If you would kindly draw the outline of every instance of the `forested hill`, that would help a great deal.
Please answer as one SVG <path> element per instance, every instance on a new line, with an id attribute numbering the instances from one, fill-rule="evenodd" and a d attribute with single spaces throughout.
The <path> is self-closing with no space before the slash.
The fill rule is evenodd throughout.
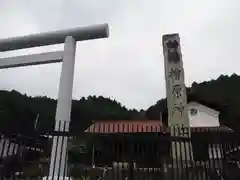
<path id="1" fill-rule="evenodd" d="M 34 131 L 34 123 L 38 113 L 39 115 L 39 121 L 38 119 L 37 129 L 41 131 L 45 130 L 46 131 L 53 129 L 56 109 L 56 100 L 51 99 L 46 97 L 30 97 L 23 95 L 16 91 L 0 91 L 0 128 L 8 128 L 12 130 L 21 130 L 24 132 Z M 123 106 L 118 102 L 114 100 L 100 96 L 98 97 L 94 96 L 90 96 L 79 100 L 73 100 L 72 106 L 71 125 L 71 131 L 75 131 L 77 133 L 81 133 L 88 125 L 92 123 L 92 120 L 121 120 L 140 119 L 144 119 L 144 111 L 138 111 L 134 109 L 130 110 Z"/>
<path id="2" fill-rule="evenodd" d="M 234 74 L 230 76 L 220 75 L 218 79 L 200 83 L 193 82 L 192 87 L 187 89 L 188 101 L 195 100 L 199 102 L 207 105 L 216 109 L 220 111 L 220 122 L 222 125 L 226 125 L 230 127 L 235 130 L 240 130 L 240 94 L 239 96 L 240 90 L 240 76 Z M 163 114 L 165 123 L 167 123 L 167 106 L 166 99 L 161 99 L 154 105 L 150 107 L 146 112 L 146 116 L 150 119 L 154 119 L 159 118 L 159 112 L 160 110 L 164 112 Z"/>
<path id="3" fill-rule="evenodd" d="M 48 130 L 52 129 L 54 122 L 56 106 L 56 100 L 45 97 L 30 97 L 23 95 L 16 91 L 0 91 L 0 128 L 8 128 L 12 130 L 21 130 L 24 132 L 34 131 L 34 125 L 38 112 L 39 114 L 39 120 L 36 128 L 41 131 L 44 130 Z M 90 96 L 79 100 L 74 100 L 72 105 L 71 130 L 77 133 L 81 133 L 93 120 L 115 120 L 148 119 L 160 119 L 160 111 L 166 112 L 166 99 L 161 99 L 154 105 L 150 107 L 146 111 L 129 110 L 118 102 L 101 96 L 98 97 L 94 96 Z M 221 75 L 218 79 L 200 83 L 193 83 L 191 88 L 188 88 L 188 98 L 189 100 L 193 99 L 210 105 L 221 110 L 220 120 L 222 124 L 225 124 L 234 129 L 237 130 L 240 125 L 238 119 L 240 119 L 240 98 L 239 94 L 240 90 L 240 76 L 233 74 L 231 77 Z M 164 120 L 167 124 L 166 118 L 168 114 L 164 113 Z"/>

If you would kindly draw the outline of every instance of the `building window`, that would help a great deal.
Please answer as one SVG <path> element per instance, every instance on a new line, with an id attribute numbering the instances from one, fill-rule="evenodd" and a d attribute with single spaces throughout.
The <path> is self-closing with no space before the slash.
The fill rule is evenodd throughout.
<path id="1" fill-rule="evenodd" d="M 190 113 L 193 117 L 194 116 L 197 114 L 197 109 L 193 108 L 190 109 Z"/>

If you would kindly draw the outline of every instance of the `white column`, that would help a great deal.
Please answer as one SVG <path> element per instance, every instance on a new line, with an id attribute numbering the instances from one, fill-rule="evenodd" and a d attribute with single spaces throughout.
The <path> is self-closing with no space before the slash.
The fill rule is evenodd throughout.
<path id="1" fill-rule="evenodd" d="M 71 115 L 72 97 L 73 80 L 74 74 L 75 55 L 76 49 L 76 41 L 73 37 L 69 36 L 65 39 L 64 51 L 60 81 L 58 97 L 56 113 L 55 122 L 55 131 L 68 131 L 69 129 L 70 117 Z M 68 140 L 65 136 L 64 138 L 60 137 L 54 137 L 53 140 L 50 165 L 49 176 L 56 176 L 63 177 L 67 176 L 67 142 Z M 65 123 L 65 128 L 63 127 Z"/>

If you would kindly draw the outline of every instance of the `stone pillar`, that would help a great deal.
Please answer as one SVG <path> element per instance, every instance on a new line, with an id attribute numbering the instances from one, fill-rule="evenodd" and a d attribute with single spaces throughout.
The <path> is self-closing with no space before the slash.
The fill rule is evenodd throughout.
<path id="1" fill-rule="evenodd" d="M 174 125 L 182 125 L 189 126 L 189 121 L 187 109 L 187 103 L 186 90 L 184 76 L 184 72 L 181 52 L 180 45 L 180 39 L 178 34 L 172 34 L 170 35 L 164 35 L 163 38 L 163 48 L 165 67 L 166 92 L 167 94 L 168 117 L 168 124 L 169 126 Z"/>
<path id="2" fill-rule="evenodd" d="M 185 82 L 183 64 L 180 43 L 180 38 L 178 34 L 169 34 L 162 36 L 162 40 L 164 59 L 165 71 L 166 91 L 167 97 L 168 121 L 168 125 L 171 131 L 171 136 L 185 136 L 190 137 L 190 126 L 188 114 L 187 99 Z M 174 141 L 172 144 L 172 156 L 176 161 L 187 160 L 192 160 L 191 145 L 188 143 L 184 143 Z"/>

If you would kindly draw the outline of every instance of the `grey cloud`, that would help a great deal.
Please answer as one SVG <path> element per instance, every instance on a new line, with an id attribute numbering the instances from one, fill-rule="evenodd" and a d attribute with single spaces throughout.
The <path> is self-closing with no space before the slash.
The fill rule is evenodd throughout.
<path id="1" fill-rule="evenodd" d="M 130 108 L 146 108 L 165 96 L 164 66 L 161 43 L 161 35 L 168 33 L 180 33 L 184 64 L 186 82 L 188 86 L 194 81 L 202 81 L 217 77 L 222 73 L 226 74 L 239 73 L 238 52 L 239 29 L 238 18 L 240 7 L 240 2 L 236 0 L 180 0 L 121 0 L 116 1 L 110 0 L 75 0 L 67 1 L 63 0 L 21 1 L 12 1 L 2 0 L 0 4 L 1 23 L 0 37 L 6 37 L 53 30 L 109 22 L 110 30 L 110 38 L 93 41 L 79 42 L 76 57 L 74 88 L 73 92 L 74 98 L 91 95 L 102 95 L 114 98 Z M 60 64 L 24 68 L 0 70 L 0 87 L 19 90 L 30 95 L 46 95 L 57 98 L 58 85 L 60 74 Z M 15 52 L 1 53 L 0 57 L 28 53 L 61 49 L 62 46 L 47 47 Z"/>

